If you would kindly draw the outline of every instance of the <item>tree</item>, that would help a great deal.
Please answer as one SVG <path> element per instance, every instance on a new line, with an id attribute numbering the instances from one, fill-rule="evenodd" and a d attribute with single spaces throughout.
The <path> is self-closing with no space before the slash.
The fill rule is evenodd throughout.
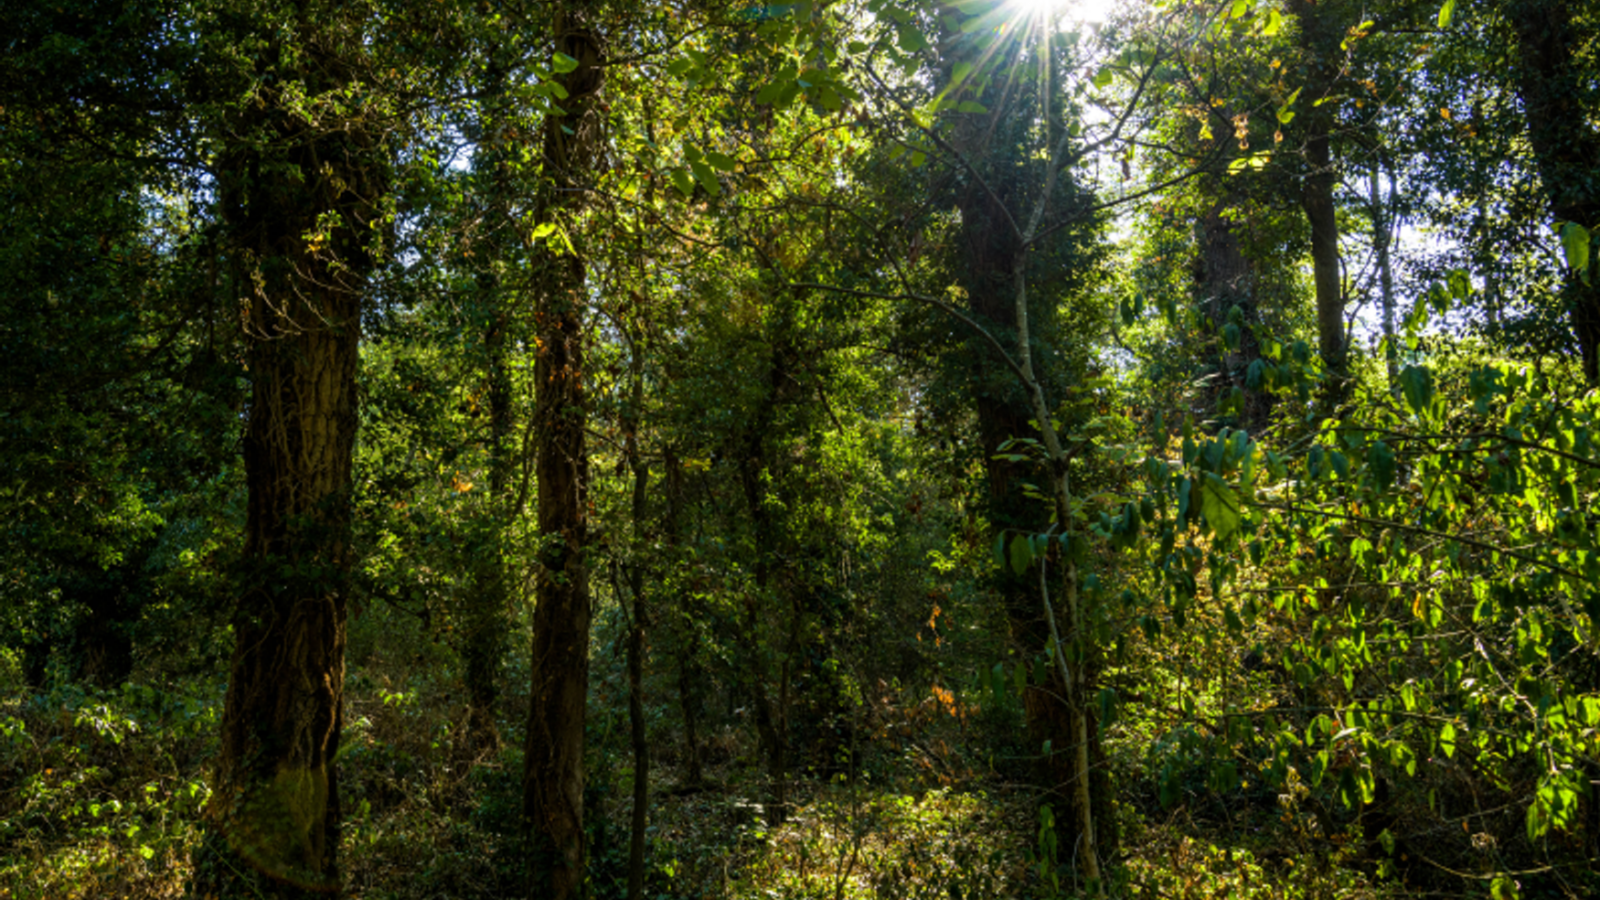
<path id="1" fill-rule="evenodd" d="M 382 208 L 390 164 L 373 100 L 356 89 L 372 75 L 367 66 L 372 43 L 361 10 L 304 5 L 256 8 L 239 15 L 217 9 L 201 20 L 205 35 L 246 66 L 223 84 L 240 92 L 218 98 L 209 128 L 220 149 L 215 168 L 229 264 L 242 303 L 251 393 L 244 445 L 248 505 L 240 588 L 233 621 L 236 642 L 205 834 L 196 854 L 192 889 L 197 895 L 298 897 L 337 889 L 341 807 L 335 766 L 343 720 L 343 682 L 353 454 L 357 421 L 356 374 L 367 278 L 382 254 Z"/>
<path id="2" fill-rule="evenodd" d="M 1593 16 L 1583 16 L 1567 0 L 1507 0 L 1505 10 L 1518 39 L 1519 57 L 1517 63 L 1518 91 L 1534 158 L 1557 223 L 1570 223 L 1584 230 L 1576 240 L 1587 245 L 1589 228 L 1600 225 L 1600 176 L 1596 175 L 1594 160 L 1600 157 L 1600 134 L 1589 112 L 1595 108 L 1596 78 L 1592 54 L 1586 55 L 1583 46 L 1592 45 L 1595 25 Z M 1572 331 L 1577 338 L 1584 376 L 1591 386 L 1600 384 L 1600 285 L 1588 273 L 1578 274 L 1576 265 L 1567 277 L 1566 295 Z"/>
<path id="3" fill-rule="evenodd" d="M 529 259 L 536 318 L 536 466 L 541 572 L 533 623 L 532 694 L 525 761 L 525 810 L 532 837 L 529 865 L 531 897 L 580 897 L 585 877 L 583 814 L 583 737 L 587 703 L 590 609 L 589 462 L 586 446 L 585 319 L 589 303 L 585 259 L 581 248 L 565 253 L 548 240 Z M 546 180 L 536 205 L 535 222 L 561 227 L 584 207 L 586 183 L 604 159 L 602 91 L 606 64 L 605 41 L 597 8 L 577 2 L 558 7 L 553 18 L 557 79 L 563 90 L 562 113 L 546 117 L 541 154 Z"/>

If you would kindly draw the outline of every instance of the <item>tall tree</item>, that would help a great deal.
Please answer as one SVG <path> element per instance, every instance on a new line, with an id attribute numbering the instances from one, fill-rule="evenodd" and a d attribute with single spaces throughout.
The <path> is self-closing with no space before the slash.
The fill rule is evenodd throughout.
<path id="1" fill-rule="evenodd" d="M 1507 0 L 1505 9 L 1518 40 L 1517 74 L 1520 99 L 1535 162 L 1555 219 L 1587 228 L 1600 226 L 1600 130 L 1593 118 L 1600 80 L 1594 54 L 1596 23 L 1592 10 L 1564 0 Z M 1583 374 L 1590 385 L 1600 385 L 1600 280 L 1570 272 L 1565 286 L 1571 326 L 1579 345 Z"/>
<path id="2" fill-rule="evenodd" d="M 588 292 L 586 263 L 581 247 L 568 252 L 547 241 L 534 250 L 529 264 L 536 319 L 536 468 L 542 564 L 533 619 L 532 692 L 526 741 L 524 809 L 531 835 L 529 891 L 532 897 L 560 900 L 583 895 L 585 879 L 583 749 L 588 685 L 590 606 L 587 420 L 584 361 Z M 558 77 L 564 93 L 559 112 L 548 116 L 544 127 L 542 161 L 546 175 L 535 217 L 541 224 L 561 224 L 584 208 L 586 184 L 604 156 L 602 96 L 606 59 L 598 6 L 573 0 L 557 6 L 553 16 Z"/>
<path id="3" fill-rule="evenodd" d="M 378 258 L 379 202 L 386 189 L 388 165 L 368 100 L 359 93 L 371 40 L 362 10 L 307 2 L 216 13 L 211 36 L 241 52 L 232 58 L 247 89 L 218 103 L 213 135 L 221 149 L 214 169 L 235 283 L 240 287 L 251 394 L 244 446 L 248 502 L 243 568 L 234 616 L 235 641 L 213 786 L 191 888 L 197 896 L 300 897 L 337 890 L 340 805 L 335 759 L 341 736 L 353 446 L 356 430 L 356 371 L 367 278 Z"/>

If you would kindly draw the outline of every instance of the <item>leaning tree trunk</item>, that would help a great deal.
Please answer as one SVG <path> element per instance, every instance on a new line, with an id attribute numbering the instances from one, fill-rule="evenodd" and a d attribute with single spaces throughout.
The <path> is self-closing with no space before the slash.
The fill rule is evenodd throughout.
<path id="1" fill-rule="evenodd" d="M 591 610 L 588 583 L 588 459 L 585 441 L 584 334 L 587 290 L 585 262 L 581 252 L 562 253 L 543 242 L 532 253 L 537 345 L 536 467 L 542 568 L 533 620 L 532 687 L 524 771 L 524 810 L 530 834 L 529 893 L 540 900 L 567 900 L 584 894 L 585 870 L 583 758 Z M 561 104 L 565 114 L 551 114 L 545 128 L 543 149 L 548 185 L 540 204 L 540 222 L 579 211 L 586 175 L 603 152 L 599 98 L 605 63 L 601 36 L 590 30 L 583 5 L 570 2 L 555 12 L 557 50 L 576 61 L 576 68 L 558 77 L 568 95 Z"/>
<path id="2" fill-rule="evenodd" d="M 251 399 L 243 449 L 248 496 L 241 587 L 232 622 L 236 640 L 222 722 L 222 734 L 190 890 L 197 897 L 302 897 L 337 892 L 340 806 L 335 765 L 341 730 L 353 450 L 357 419 L 356 372 L 365 277 L 373 265 L 370 227 L 385 168 L 357 120 L 312 125 L 276 85 L 303 87 L 311 101 L 352 81 L 342 46 L 301 35 L 302 70 L 276 72 L 228 124 L 229 147 L 219 161 L 219 194 L 242 289 Z"/>
<path id="3" fill-rule="evenodd" d="M 1520 96 L 1536 164 L 1555 218 L 1591 229 L 1600 225 L 1600 132 L 1594 124 L 1595 74 L 1580 58 L 1584 45 L 1576 10 L 1583 8 L 1567 0 L 1508 0 L 1506 10 L 1518 37 Z M 1579 347 L 1584 376 L 1590 385 L 1600 385 L 1600 278 L 1591 273 L 1587 283 L 1569 271 L 1566 286 L 1570 319 Z"/>

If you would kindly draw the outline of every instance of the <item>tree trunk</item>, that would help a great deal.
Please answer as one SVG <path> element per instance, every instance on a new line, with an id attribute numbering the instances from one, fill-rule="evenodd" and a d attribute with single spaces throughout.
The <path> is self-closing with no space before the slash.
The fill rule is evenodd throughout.
<path id="1" fill-rule="evenodd" d="M 357 120 L 313 126 L 287 102 L 278 83 L 302 84 L 313 98 L 353 80 L 341 54 L 350 50 L 302 33 L 302 69 L 263 78 L 255 103 L 240 104 L 228 131 L 235 143 L 219 160 L 219 198 L 239 269 L 236 283 L 248 290 L 244 326 L 252 390 L 243 450 L 248 494 L 242 585 L 233 618 L 236 640 L 222 722 L 222 733 L 190 891 L 200 897 L 302 897 L 338 891 L 340 808 L 335 760 L 341 733 L 353 448 L 357 422 L 356 372 L 365 277 L 373 265 L 370 224 L 386 168 Z M 278 60 L 275 48 L 260 58 Z"/>
<path id="2" fill-rule="evenodd" d="M 1381 324 L 1385 347 L 1385 361 L 1388 383 L 1391 390 L 1398 390 L 1398 352 L 1395 322 L 1395 300 L 1393 290 L 1393 277 L 1390 250 L 1392 224 L 1388 214 L 1388 205 L 1380 186 L 1383 166 L 1380 157 L 1369 172 L 1369 203 L 1372 225 L 1374 249 L 1380 284 Z M 1494 308 L 1491 304 L 1491 319 Z"/>
<path id="3" fill-rule="evenodd" d="M 1573 3 L 1568 0 L 1507 0 L 1506 11 L 1518 38 L 1520 97 L 1535 161 L 1555 218 L 1592 228 L 1600 225 L 1600 132 L 1592 122 L 1596 95 L 1595 72 L 1580 59 L 1584 44 Z M 1569 316 L 1579 349 L 1584 377 L 1590 385 L 1600 385 L 1600 278 L 1591 271 L 1588 285 L 1569 271 L 1566 288 Z"/>
<path id="4" fill-rule="evenodd" d="M 472 755 L 496 749 L 501 745 L 495 715 L 502 664 L 510 630 L 509 578 L 504 561 L 503 535 L 512 514 L 510 488 L 514 456 L 512 451 L 513 397 L 508 351 L 511 318 L 497 266 L 504 260 L 504 246 L 497 232 L 511 226 L 508 204 L 511 191 L 507 141 L 500 111 L 505 79 L 497 67 L 485 77 L 485 90 L 490 98 L 481 124 L 480 151 L 484 160 L 484 193 L 489 199 L 484 216 L 487 232 L 481 236 L 478 254 L 477 300 L 484 323 L 483 352 L 489 431 L 487 452 L 488 478 L 471 586 L 464 601 L 462 652 L 467 703 L 465 750 Z"/>
<path id="5" fill-rule="evenodd" d="M 701 687 L 702 673 L 697 660 L 699 645 L 687 605 L 689 591 L 678 590 L 676 616 L 682 623 L 682 635 L 677 654 L 678 667 L 677 678 L 678 698 L 685 731 L 685 751 L 687 770 L 685 787 L 698 787 L 704 782 L 698 724 L 703 699 Z M 676 562 L 681 536 L 681 515 L 684 492 L 682 463 L 669 445 L 664 451 L 666 509 L 663 524 L 665 542 L 672 560 Z"/>
<path id="6" fill-rule="evenodd" d="M 788 741 L 786 691 L 788 672 L 787 660 L 779 664 L 780 699 L 775 705 L 767 687 L 769 667 L 762 642 L 760 604 L 777 596 L 775 550 L 780 542 L 778 527 L 766 505 L 766 484 L 769 467 L 767 438 L 773 431 L 777 410 L 795 383 L 789 372 L 794 350 L 789 341 L 793 307 L 785 305 L 777 313 L 765 394 L 743 437 L 739 461 L 741 485 L 752 522 L 757 558 L 754 568 L 755 590 L 746 597 L 747 663 L 759 745 L 768 769 L 769 798 L 765 812 L 768 823 L 776 827 L 786 819 L 787 781 L 786 751 Z M 779 654 L 786 659 L 793 646 L 786 646 Z"/>
<path id="7" fill-rule="evenodd" d="M 1200 244 L 1196 270 L 1196 288 L 1204 313 L 1210 321 L 1215 334 L 1222 335 L 1227 325 L 1235 320 L 1234 309 L 1238 309 L 1236 326 L 1240 335 L 1237 348 L 1220 350 L 1217 357 L 1218 378 L 1212 391 L 1212 408 L 1223 410 L 1229 399 L 1222 394 L 1239 387 L 1243 399 L 1232 413 L 1245 428 L 1257 434 L 1264 429 L 1270 418 L 1273 397 L 1268 391 L 1249 388 L 1246 377 L 1249 366 L 1260 357 L 1260 345 L 1254 328 L 1261 323 L 1257 300 L 1258 280 L 1255 262 L 1245 255 L 1236 230 L 1239 225 L 1226 214 L 1231 210 L 1225 198 L 1216 202 L 1200 219 L 1198 234 Z"/>
<path id="8" fill-rule="evenodd" d="M 562 254 L 543 242 L 533 252 L 537 339 L 536 467 L 542 572 L 538 582 L 531 663 L 532 685 L 524 771 L 525 813 L 530 831 L 529 896 L 543 900 L 567 900 L 584 894 L 585 870 L 583 757 L 591 612 L 588 579 L 588 498 L 589 464 L 585 442 L 584 331 L 587 284 L 582 252 Z M 566 113 L 549 117 L 544 133 L 544 163 L 551 184 L 541 202 L 539 222 L 580 209 L 586 170 L 595 167 L 604 149 L 597 100 L 603 83 L 605 63 L 601 37 L 587 28 L 585 10 L 574 2 L 556 11 L 556 49 L 577 61 L 576 69 L 558 77 L 569 95 L 561 104 Z"/>
<path id="9" fill-rule="evenodd" d="M 1070 691 L 1054 666 L 1046 683 L 1027 686 L 1023 698 L 1030 743 L 1035 752 L 1048 745 L 1051 751 L 1040 758 L 1039 775 L 1059 813 L 1055 816 L 1062 847 L 1080 846 L 1081 821 L 1103 822 L 1096 837 L 1103 857 L 1116 842 L 1110 830 L 1109 783 L 1106 777 L 1098 721 L 1081 703 L 1083 684 Z M 1051 508 L 1025 496 L 1023 483 L 1041 484 L 1051 476 L 1037 465 L 997 458 L 1001 445 L 1010 438 L 1036 438 L 1035 415 L 1026 390 L 982 341 L 969 342 L 976 363 L 970 386 L 976 408 L 987 483 L 987 507 L 993 527 L 1037 533 Z M 1015 270 L 1019 244 L 994 196 L 974 185 L 956 199 L 962 214 L 963 279 L 973 318 L 1006 344 L 1016 345 Z M 995 585 L 1006 610 L 1013 640 L 1025 663 L 1053 644 L 1037 576 L 1029 572 L 1019 577 L 1006 568 L 997 575 Z M 1080 681 L 1087 683 L 1096 675 L 1090 653 L 1080 667 Z M 1081 771 L 1092 772 L 1086 793 L 1078 792 Z M 1081 809 L 1085 796 L 1094 809 Z M 1079 757 L 1080 748 L 1089 763 Z"/>
<path id="10" fill-rule="evenodd" d="M 1300 49 L 1310 60 L 1310 74 L 1304 89 L 1299 116 L 1305 124 L 1303 139 L 1304 170 L 1299 200 L 1311 229 L 1311 249 L 1319 348 L 1334 397 L 1343 397 L 1349 370 L 1336 203 L 1333 196 L 1338 177 L 1333 163 L 1331 141 L 1334 124 L 1331 105 L 1315 106 L 1314 102 L 1330 95 L 1339 74 L 1334 59 L 1334 49 L 1342 39 L 1343 26 L 1329 7 L 1306 0 L 1291 0 L 1289 8 L 1301 22 L 1298 34 Z"/>
<path id="11" fill-rule="evenodd" d="M 644 593 L 644 568 L 639 558 L 645 547 L 644 521 L 647 509 L 649 468 L 641 455 L 638 444 L 639 417 L 644 405 L 643 372 L 639 341 L 629 340 L 631 360 L 632 398 L 625 422 L 627 463 L 634 477 L 631 501 L 633 558 L 628 567 L 629 590 L 633 600 L 632 620 L 627 650 L 630 734 L 634 759 L 634 775 L 628 875 L 628 900 L 640 900 L 643 890 L 648 814 L 650 758 L 644 713 L 642 675 L 648 614 Z"/>

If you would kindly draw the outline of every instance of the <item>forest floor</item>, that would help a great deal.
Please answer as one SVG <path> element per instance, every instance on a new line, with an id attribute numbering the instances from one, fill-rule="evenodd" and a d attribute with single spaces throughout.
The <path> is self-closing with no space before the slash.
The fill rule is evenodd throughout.
<path id="1" fill-rule="evenodd" d="M 856 770 L 801 770 L 791 784 L 791 813 L 781 826 L 767 826 L 752 730 L 734 721 L 714 728 L 705 743 L 705 783 L 686 789 L 676 741 L 659 741 L 653 768 L 647 896 L 725 898 L 1033 898 L 1073 896 L 1069 853 L 1040 822 L 1036 793 L 1024 786 L 1025 766 L 995 759 L 973 721 L 925 714 L 938 704 L 906 703 L 895 739 L 874 740 L 855 750 Z M 223 684 L 193 681 L 96 691 L 72 686 L 0 700 L 0 899 L 179 898 L 206 793 L 204 766 L 215 745 Z M 519 897 L 520 752 L 512 746 L 466 759 L 454 743 L 460 703 L 424 668 L 373 663 L 351 668 L 341 776 L 346 823 L 342 850 L 348 897 L 364 900 Z M 1119 803 L 1124 896 L 1160 898 L 1261 897 L 1374 897 L 1406 893 L 1378 881 L 1348 841 L 1334 835 L 1308 843 L 1285 825 L 1286 818 L 1247 806 L 1220 819 L 1182 805 L 1173 811 L 1143 809 L 1136 789 Z M 603 713 L 591 722 L 596 753 L 590 771 L 591 873 L 596 898 L 624 896 L 632 774 L 616 713 Z"/>

